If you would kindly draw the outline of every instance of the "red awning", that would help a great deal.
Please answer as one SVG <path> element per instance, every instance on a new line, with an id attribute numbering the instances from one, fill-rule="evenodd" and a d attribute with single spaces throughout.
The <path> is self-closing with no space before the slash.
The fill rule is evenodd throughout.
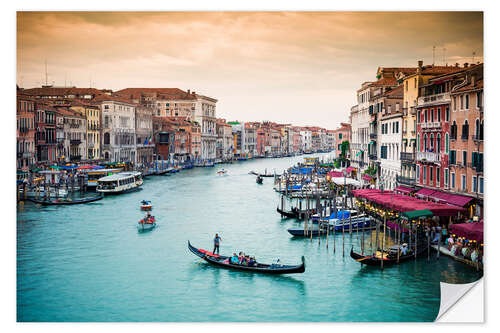
<path id="1" fill-rule="evenodd" d="M 435 190 L 424 188 L 421 189 L 415 193 L 417 196 L 422 197 L 427 197 L 434 193 L 435 191 Z"/>
<path id="2" fill-rule="evenodd" d="M 463 207 L 469 203 L 474 198 L 467 196 L 465 196 L 454 194 L 438 191 L 436 191 L 430 195 L 429 196 L 430 199 L 440 202 L 442 202 L 457 206 Z"/>
<path id="3" fill-rule="evenodd" d="M 405 193 L 407 194 L 411 193 L 415 191 L 415 189 L 410 188 L 403 186 L 399 186 L 397 187 L 396 187 L 394 191 L 397 192 Z"/>
<path id="4" fill-rule="evenodd" d="M 362 179 L 366 181 L 370 181 L 374 178 L 370 176 L 365 174 L 365 175 L 362 176 Z"/>
<path id="5" fill-rule="evenodd" d="M 327 173 L 327 175 L 333 178 L 342 177 L 343 177 L 343 176 L 342 172 L 336 171 L 331 171 Z"/>
<path id="6" fill-rule="evenodd" d="M 481 221 L 476 223 L 468 223 L 454 224 L 450 225 L 450 232 L 460 237 L 464 237 L 470 240 L 475 240 L 479 242 L 483 242 L 484 225 Z"/>

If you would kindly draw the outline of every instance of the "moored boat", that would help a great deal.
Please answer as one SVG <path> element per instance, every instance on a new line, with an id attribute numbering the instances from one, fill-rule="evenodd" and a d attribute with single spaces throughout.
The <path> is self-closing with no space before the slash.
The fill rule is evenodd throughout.
<path id="1" fill-rule="evenodd" d="M 405 255 L 400 255 L 398 260 L 397 254 L 398 250 L 398 246 L 394 246 L 384 251 L 378 251 L 374 254 L 364 255 L 354 252 L 353 247 L 351 247 L 350 256 L 355 260 L 363 264 L 373 266 L 380 266 L 382 259 L 384 266 L 397 264 L 403 262 L 413 259 L 415 259 L 415 254 L 413 250 L 411 250 Z M 423 245 L 417 249 L 417 257 L 425 253 L 428 249 Z"/>
<path id="2" fill-rule="evenodd" d="M 227 175 L 227 173 L 228 171 L 224 169 L 221 169 L 217 171 L 217 175 L 222 176 Z"/>
<path id="3" fill-rule="evenodd" d="M 263 184 L 263 178 L 259 176 L 257 176 L 256 181 L 257 184 Z"/>
<path id="4" fill-rule="evenodd" d="M 278 206 L 277 208 L 277 212 L 283 217 L 292 218 L 298 218 L 298 210 L 297 210 L 294 208 L 290 211 L 281 210 Z"/>
<path id="5" fill-rule="evenodd" d="M 260 263 L 257 263 L 253 266 L 247 266 L 238 264 L 234 264 L 230 263 L 230 257 L 226 256 L 221 256 L 213 253 L 206 250 L 196 248 L 190 244 L 188 240 L 188 248 L 191 252 L 204 260 L 209 263 L 222 268 L 253 272 L 267 274 L 284 274 L 303 273 L 305 270 L 305 260 L 303 255 L 302 258 L 302 263 L 298 265 L 264 264 Z"/>
<path id="6" fill-rule="evenodd" d="M 32 198 L 27 199 L 37 204 L 46 205 L 68 205 L 81 204 L 88 203 L 100 200 L 103 198 L 103 194 L 95 196 L 84 198 L 75 199 L 65 198 L 60 198 L 53 200 L 40 200 Z"/>

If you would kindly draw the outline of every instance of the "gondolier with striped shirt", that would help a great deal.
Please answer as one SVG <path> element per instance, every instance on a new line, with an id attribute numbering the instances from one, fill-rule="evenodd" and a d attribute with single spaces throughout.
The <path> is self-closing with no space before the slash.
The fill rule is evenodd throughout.
<path id="1" fill-rule="evenodd" d="M 214 250 L 212 252 L 214 255 L 217 250 L 217 254 L 219 254 L 219 245 L 221 240 L 222 240 L 216 232 L 214 240 Z"/>

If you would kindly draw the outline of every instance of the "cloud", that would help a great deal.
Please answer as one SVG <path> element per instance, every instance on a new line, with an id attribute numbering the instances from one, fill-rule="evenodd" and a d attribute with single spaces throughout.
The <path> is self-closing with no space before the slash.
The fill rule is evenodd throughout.
<path id="1" fill-rule="evenodd" d="M 355 92 L 362 82 L 375 79 L 377 66 L 415 66 L 418 60 L 432 63 L 432 47 L 436 46 L 436 63 L 443 63 L 442 48 L 446 48 L 446 62 L 471 62 L 472 52 L 476 52 L 476 60 L 483 59 L 483 13 L 476 12 L 229 12 L 18 12 L 17 42 L 18 60 L 17 69 L 19 81 L 26 87 L 38 85 L 43 82 L 45 58 L 48 64 L 50 80 L 60 85 L 69 80 L 75 85 L 89 86 L 91 78 L 94 86 L 116 89 L 133 86 L 156 86 L 189 88 L 219 99 L 217 112 L 227 118 L 264 117 L 286 118 L 293 122 L 305 122 L 309 119 L 321 121 L 323 126 L 332 127 L 347 119 L 350 108 L 355 102 Z"/>

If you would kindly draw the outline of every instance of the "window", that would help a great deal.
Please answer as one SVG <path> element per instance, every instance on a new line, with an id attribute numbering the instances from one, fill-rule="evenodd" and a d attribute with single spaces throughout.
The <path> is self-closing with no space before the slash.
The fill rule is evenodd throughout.
<path id="1" fill-rule="evenodd" d="M 432 151 L 434 148 L 434 137 L 432 133 L 430 136 L 430 147 Z"/>
<path id="2" fill-rule="evenodd" d="M 438 108 L 437 111 L 437 121 L 440 122 L 441 122 L 441 108 Z"/>
<path id="3" fill-rule="evenodd" d="M 449 169 L 446 168 L 444 171 L 445 185 L 446 186 L 448 186 L 449 178 Z"/>
<path id="4" fill-rule="evenodd" d="M 477 108 L 481 108 L 482 106 L 482 92 L 477 92 L 476 95 L 476 104 Z"/>
<path id="5" fill-rule="evenodd" d="M 440 169 L 438 166 L 436 169 L 436 182 L 438 186 L 440 182 Z"/>
<path id="6" fill-rule="evenodd" d="M 480 124 L 479 119 L 476 119 L 475 124 L 475 137 L 478 138 L 480 137 Z"/>
<path id="7" fill-rule="evenodd" d="M 432 184 L 433 178 L 434 169 L 433 167 L 429 167 L 429 180 Z"/>
<path id="8" fill-rule="evenodd" d="M 462 161 L 464 166 L 466 165 L 467 157 L 467 152 L 465 149 L 463 152 Z"/>
<path id="9" fill-rule="evenodd" d="M 445 153 L 448 154 L 449 152 L 449 136 L 447 132 L 445 135 Z"/>
<path id="10" fill-rule="evenodd" d="M 420 167 L 418 164 L 416 167 L 416 176 L 418 180 L 420 177 Z"/>
<path id="11" fill-rule="evenodd" d="M 468 111 L 469 107 L 469 94 L 466 94 L 465 97 L 465 109 L 467 109 Z"/>
<path id="12" fill-rule="evenodd" d="M 427 178 L 427 168 L 426 166 L 422 166 L 423 170 L 423 181 L 425 182 Z"/>
<path id="13" fill-rule="evenodd" d="M 339 133 L 339 140 L 343 139 L 342 138 L 342 133 Z"/>
<path id="14" fill-rule="evenodd" d="M 427 124 L 428 121 L 428 115 L 427 108 L 424 112 L 424 119 Z"/>
<path id="15" fill-rule="evenodd" d="M 472 176 L 472 192 L 477 193 L 478 191 L 477 176 Z"/>
<path id="16" fill-rule="evenodd" d="M 441 152 L 441 137 L 439 133 L 436 138 L 436 152 L 439 153 Z"/>
<path id="17" fill-rule="evenodd" d="M 452 165 L 456 164 L 456 151 L 454 150 L 450 150 L 449 155 L 449 164 Z"/>
<path id="18" fill-rule="evenodd" d="M 464 106 L 464 97 L 462 94 L 460 97 L 460 109 L 462 110 Z"/>
<path id="19" fill-rule="evenodd" d="M 462 191 L 466 191 L 466 175 L 464 174 L 462 174 L 462 180 L 461 187 Z"/>
<path id="20" fill-rule="evenodd" d="M 451 173 L 451 188 L 453 188 L 454 190 L 455 186 L 455 173 Z"/>
<path id="21" fill-rule="evenodd" d="M 483 194 L 484 192 L 484 179 L 483 177 L 479 177 L 479 193 Z"/>
<path id="22" fill-rule="evenodd" d="M 453 121 L 453 124 L 451 126 L 451 138 L 452 140 L 456 140 L 457 136 L 457 126 L 456 121 Z"/>
<path id="23" fill-rule="evenodd" d="M 380 154 L 381 159 L 387 159 L 387 146 L 381 146 L 381 156 Z"/>
<path id="24" fill-rule="evenodd" d="M 417 120 L 420 124 L 421 120 L 421 111 L 418 111 L 417 116 Z"/>
<path id="25" fill-rule="evenodd" d="M 434 122 L 434 109 L 431 109 L 430 112 L 431 118 L 431 122 Z"/>
<path id="26" fill-rule="evenodd" d="M 423 149 L 424 152 L 427 151 L 427 134 L 424 134 Z"/>
<path id="27" fill-rule="evenodd" d="M 418 134 L 417 137 L 417 147 L 418 151 L 422 151 L 420 145 L 420 134 Z"/>
<path id="28" fill-rule="evenodd" d="M 467 119 L 466 119 L 463 126 L 462 127 L 462 139 L 468 139 L 469 131 L 469 124 Z"/>

